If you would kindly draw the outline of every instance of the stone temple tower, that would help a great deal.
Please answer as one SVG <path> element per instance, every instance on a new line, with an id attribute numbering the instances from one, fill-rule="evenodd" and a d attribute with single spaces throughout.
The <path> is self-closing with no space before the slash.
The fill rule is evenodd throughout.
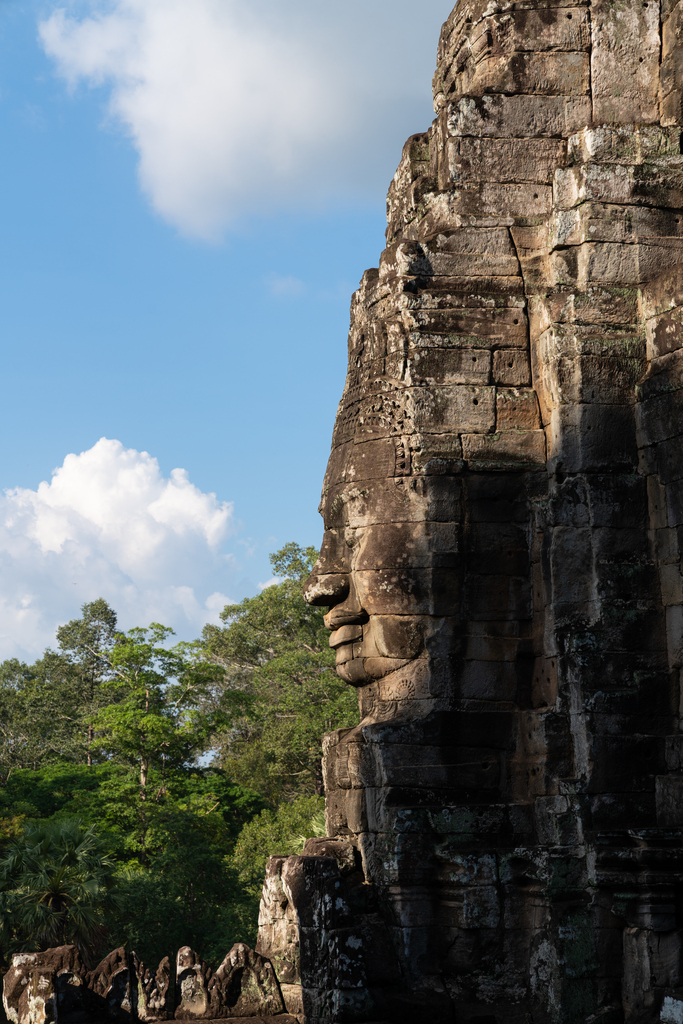
<path id="1" fill-rule="evenodd" d="M 442 28 L 434 87 L 436 118 L 428 131 L 410 138 L 389 191 L 387 247 L 352 299 L 348 371 L 323 490 L 324 543 L 306 599 L 325 607 L 340 676 L 359 690 L 359 725 L 326 737 L 327 840 L 310 841 L 301 858 L 271 858 L 262 907 L 259 950 L 272 957 L 291 1008 L 309 1024 L 382 1021 L 391 1024 L 643 1024 L 683 1021 L 683 750 L 681 672 L 683 661 L 683 43 L 683 0 L 460 0 Z"/>

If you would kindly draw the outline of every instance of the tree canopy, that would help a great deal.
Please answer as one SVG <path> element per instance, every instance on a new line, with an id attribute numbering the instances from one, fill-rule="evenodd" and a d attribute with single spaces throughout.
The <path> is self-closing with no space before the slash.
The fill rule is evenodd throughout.
<path id="1" fill-rule="evenodd" d="M 193 643 L 174 643 L 172 630 L 159 624 L 122 631 L 115 612 L 103 598 L 83 605 L 80 616 L 56 630 L 56 645 L 31 666 L 14 659 L 0 664 L 0 957 L 64 941 L 75 942 L 90 961 L 124 942 L 150 964 L 188 943 L 207 961 L 218 963 L 236 940 L 254 944 L 261 883 L 267 855 L 301 852 L 305 836 L 325 833 L 320 768 L 323 733 L 357 722 L 355 693 L 337 678 L 321 611 L 304 603 L 300 589 L 316 557 L 315 549 L 289 544 L 270 558 L 277 581 L 257 595 L 222 610 L 222 625 L 208 625 Z"/>
<path id="2" fill-rule="evenodd" d="M 339 679 L 334 669 L 335 656 L 329 645 L 329 632 L 324 626 L 322 610 L 305 604 L 301 593 L 303 581 L 308 577 L 318 554 L 314 548 L 303 549 L 291 543 L 270 558 L 280 581 L 236 605 L 227 606 L 220 615 L 225 626 L 207 625 L 202 634 L 208 656 L 223 667 L 225 673 L 221 701 L 230 724 L 213 737 L 220 765 L 237 780 L 251 784 L 272 803 L 321 792 L 322 735 L 328 732 L 357 722 L 357 700 L 354 691 Z"/>

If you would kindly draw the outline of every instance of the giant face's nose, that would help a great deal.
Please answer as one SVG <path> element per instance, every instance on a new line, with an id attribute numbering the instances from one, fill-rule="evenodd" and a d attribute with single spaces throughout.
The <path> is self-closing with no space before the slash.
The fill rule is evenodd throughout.
<path id="1" fill-rule="evenodd" d="M 310 605 L 330 607 L 344 601 L 349 592 L 350 562 L 350 551 L 345 541 L 344 531 L 329 529 L 325 531 L 320 554 L 309 579 L 305 582 L 303 590 L 304 598 Z"/>
<path id="2" fill-rule="evenodd" d="M 331 610 L 324 616 L 324 623 L 328 629 L 335 630 L 343 626 L 367 621 L 368 617 L 357 596 L 351 574 L 342 574 L 318 575 L 314 573 L 305 583 L 303 590 L 305 600 L 310 604 L 320 606 L 328 606 Z"/>
<path id="3" fill-rule="evenodd" d="M 352 541 L 344 531 L 326 530 L 320 555 L 311 575 L 304 585 L 303 591 L 305 600 L 310 604 L 318 606 L 326 606 L 331 609 L 325 617 L 325 624 L 330 630 L 335 630 L 342 626 L 366 621 L 367 617 L 356 594 L 351 566 Z"/>
<path id="4" fill-rule="evenodd" d="M 326 606 L 330 607 L 344 601 L 349 592 L 349 574 L 319 572 L 317 563 L 312 574 L 306 581 L 303 588 L 303 596 L 307 603 L 316 606 Z"/>

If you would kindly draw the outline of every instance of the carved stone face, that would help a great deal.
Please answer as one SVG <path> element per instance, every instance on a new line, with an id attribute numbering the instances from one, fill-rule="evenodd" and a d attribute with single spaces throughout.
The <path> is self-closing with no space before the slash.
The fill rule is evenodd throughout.
<path id="1" fill-rule="evenodd" d="M 386 719 L 408 708 L 418 714 L 430 710 L 436 695 L 435 668 L 451 639 L 454 621 L 460 614 L 460 479 L 463 465 L 461 440 L 448 421 L 457 415 L 457 407 L 467 401 L 475 418 L 490 417 L 491 388 L 443 387 L 443 369 L 435 388 L 429 354 L 416 333 L 411 341 L 395 316 L 373 320 L 368 314 L 378 290 L 401 290 L 411 259 L 393 260 L 378 273 L 366 275 L 354 300 L 347 382 L 337 419 L 320 509 L 326 531 L 319 559 L 304 591 L 308 602 L 330 608 L 325 619 L 341 679 L 361 689 L 361 713 Z M 468 353 L 466 373 L 488 374 L 489 353 Z M 447 375 L 455 360 L 444 360 Z"/>
<path id="2" fill-rule="evenodd" d="M 508 229 L 493 229 L 487 224 L 449 227 L 427 243 L 403 240 L 384 251 L 378 271 L 367 272 L 353 300 L 347 381 L 337 417 L 321 506 L 326 531 L 320 558 L 304 592 L 308 602 L 329 607 L 327 619 L 340 677 L 361 689 L 362 716 L 386 719 L 405 711 L 419 716 L 437 708 L 438 702 L 484 695 L 499 699 L 500 685 L 480 660 L 478 636 L 511 635 L 507 608 L 496 608 L 497 595 L 508 589 L 510 573 L 529 578 L 527 542 L 501 526 L 499 502 L 516 502 L 521 475 L 545 464 L 545 439 L 540 423 L 537 395 L 530 385 L 527 312 L 522 282 Z M 462 288 L 461 265 L 477 268 L 487 288 Z M 408 143 L 404 165 L 421 156 L 420 140 Z M 459 654 L 478 663 L 460 671 Z M 491 602 L 481 602 L 481 593 L 494 595 Z"/>
<path id="3" fill-rule="evenodd" d="M 327 529 L 315 573 L 308 582 L 305 593 L 309 602 L 330 607 L 324 621 L 331 632 L 329 645 L 336 650 L 336 665 L 339 676 L 352 685 L 360 687 L 392 675 L 418 659 L 426 657 L 426 638 L 433 628 L 429 610 L 431 603 L 426 572 L 409 564 L 415 545 L 410 543 L 423 528 L 412 524 L 387 524 L 382 528 L 354 528 L 348 525 Z M 362 497 L 352 498 L 344 506 L 361 501 Z"/>

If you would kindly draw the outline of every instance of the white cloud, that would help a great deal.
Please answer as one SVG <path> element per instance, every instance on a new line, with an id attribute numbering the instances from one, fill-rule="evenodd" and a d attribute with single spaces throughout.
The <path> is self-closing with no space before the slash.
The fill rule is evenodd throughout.
<path id="1" fill-rule="evenodd" d="M 69 0 L 38 26 L 43 47 L 69 84 L 105 85 L 110 91 L 109 113 L 127 130 L 138 152 L 140 181 L 157 212 L 186 233 L 213 238 L 244 214 L 267 214 L 279 206 L 307 205 L 384 190 L 397 163 L 404 137 L 428 127 L 431 80 L 439 28 L 450 12 L 449 0 L 421 0 L 418 9 L 411 0 L 347 0 L 342 4 L 322 4 L 317 0 L 132 0 Z"/>
<path id="2" fill-rule="evenodd" d="M 271 577 L 268 581 L 264 582 L 258 583 L 258 589 L 262 592 L 265 590 L 282 582 L 282 579 L 278 577 Z"/>
<path id="3" fill-rule="evenodd" d="M 40 483 L 36 490 L 20 488 L 5 491 L 0 500 L 0 659 L 15 656 L 34 658 L 54 640 L 55 626 L 78 615 L 81 603 L 103 596 L 117 611 L 123 628 L 160 621 L 189 636 L 196 635 L 206 621 L 218 621 L 218 614 L 229 599 L 222 591 L 231 574 L 230 558 L 223 553 L 223 543 L 233 530 L 233 504 L 218 501 L 215 494 L 203 493 L 189 481 L 186 470 L 176 469 L 165 479 L 156 460 L 147 453 L 124 448 L 119 441 L 102 438 L 88 452 L 68 455 L 49 481 Z"/>

